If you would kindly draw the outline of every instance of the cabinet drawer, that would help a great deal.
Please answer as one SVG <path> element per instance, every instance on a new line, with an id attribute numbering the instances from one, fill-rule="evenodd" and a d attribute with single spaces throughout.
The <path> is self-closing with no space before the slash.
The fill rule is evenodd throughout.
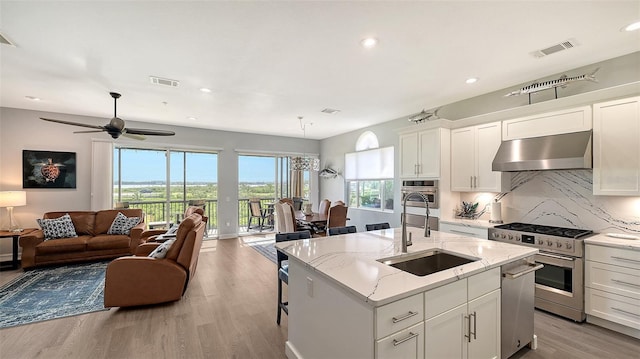
<path id="1" fill-rule="evenodd" d="M 496 289 L 499 289 L 501 285 L 501 277 L 500 268 L 498 267 L 476 275 L 471 277 L 467 278 L 468 282 L 468 300 L 472 300 L 490 292 Z"/>
<path id="2" fill-rule="evenodd" d="M 586 288 L 586 292 L 585 305 L 587 314 L 601 318 L 633 328 L 640 328 L 640 300 L 626 297 L 590 288 Z"/>
<path id="3" fill-rule="evenodd" d="M 396 333 L 386 338 L 376 341 L 375 357 L 379 359 L 388 358 L 424 358 L 424 344 L 425 340 L 424 333 L 424 323 L 420 321 L 420 323 Z"/>
<path id="4" fill-rule="evenodd" d="M 635 250 L 609 247 L 587 244 L 586 247 L 586 261 L 592 261 L 624 267 L 636 269 L 640 269 L 640 250 Z"/>
<path id="5" fill-rule="evenodd" d="M 462 279 L 455 282 L 427 291 L 424 295 L 425 309 L 425 319 L 429 319 L 454 308 L 467 302 L 467 279 Z"/>
<path id="6" fill-rule="evenodd" d="M 444 232 L 472 237 L 484 239 L 488 239 L 488 229 L 486 228 L 471 227 L 467 226 L 443 222 L 441 219 L 439 226 L 439 231 Z"/>
<path id="7" fill-rule="evenodd" d="M 612 293 L 637 299 L 640 299 L 640 270 L 605 264 L 597 262 L 586 261 L 586 286 L 595 289 L 601 290 Z"/>
<path id="8" fill-rule="evenodd" d="M 374 338 L 379 339 L 389 335 L 395 332 L 406 328 L 424 320 L 423 306 L 423 294 L 421 293 L 404 299 L 376 308 L 376 334 Z"/>

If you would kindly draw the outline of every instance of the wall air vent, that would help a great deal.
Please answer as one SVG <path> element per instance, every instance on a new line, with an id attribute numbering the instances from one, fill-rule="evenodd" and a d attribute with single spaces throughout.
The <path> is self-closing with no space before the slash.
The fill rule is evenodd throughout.
<path id="1" fill-rule="evenodd" d="M 174 87 L 178 87 L 179 85 L 179 81 L 154 76 L 150 76 L 150 82 L 154 84 L 159 85 Z"/>
<path id="2" fill-rule="evenodd" d="M 544 49 L 538 50 L 531 53 L 535 58 L 541 58 L 561 51 L 573 48 L 580 45 L 575 39 L 570 39 L 560 43 L 550 46 Z"/>
<path id="3" fill-rule="evenodd" d="M 11 46 L 16 46 L 13 43 L 2 34 L 0 32 L 0 44 L 3 44 Z"/>

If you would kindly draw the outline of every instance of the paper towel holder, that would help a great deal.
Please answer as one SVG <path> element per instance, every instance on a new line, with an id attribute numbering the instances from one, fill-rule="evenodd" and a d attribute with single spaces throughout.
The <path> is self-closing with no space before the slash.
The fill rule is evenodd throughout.
<path id="1" fill-rule="evenodd" d="M 496 199 L 492 204 L 500 205 L 500 207 L 495 208 L 492 208 L 491 216 L 493 217 L 494 215 L 494 211 L 495 209 L 499 209 L 499 213 L 498 218 L 489 220 L 489 223 L 496 224 L 500 224 L 504 223 L 501 218 L 501 206 L 500 202 Z"/>

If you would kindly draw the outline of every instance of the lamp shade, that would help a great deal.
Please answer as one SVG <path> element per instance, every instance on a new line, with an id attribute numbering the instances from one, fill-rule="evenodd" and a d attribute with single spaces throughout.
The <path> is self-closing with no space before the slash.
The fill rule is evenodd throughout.
<path id="1" fill-rule="evenodd" d="M 0 207 L 7 207 L 26 206 L 26 191 L 0 191 Z"/>

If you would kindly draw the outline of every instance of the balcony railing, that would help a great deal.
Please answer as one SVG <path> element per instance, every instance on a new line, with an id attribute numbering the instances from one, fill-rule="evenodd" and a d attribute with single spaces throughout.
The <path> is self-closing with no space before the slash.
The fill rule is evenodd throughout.
<path id="1" fill-rule="evenodd" d="M 164 227 L 178 222 L 182 217 L 188 205 L 188 201 L 176 200 L 168 203 L 165 201 L 129 201 L 129 208 L 140 208 L 145 214 L 147 223 L 152 227 Z M 207 227 L 207 236 L 213 236 L 217 235 L 219 229 L 218 216 L 218 200 L 205 200 L 205 214 L 208 218 Z M 249 198 L 238 199 L 238 230 L 246 233 L 250 215 Z M 268 204 L 275 202 L 275 198 L 261 198 L 261 204 L 263 208 L 267 208 Z M 167 219 L 167 212 L 170 216 Z M 169 210 L 167 211 L 167 205 L 169 206 Z"/>

